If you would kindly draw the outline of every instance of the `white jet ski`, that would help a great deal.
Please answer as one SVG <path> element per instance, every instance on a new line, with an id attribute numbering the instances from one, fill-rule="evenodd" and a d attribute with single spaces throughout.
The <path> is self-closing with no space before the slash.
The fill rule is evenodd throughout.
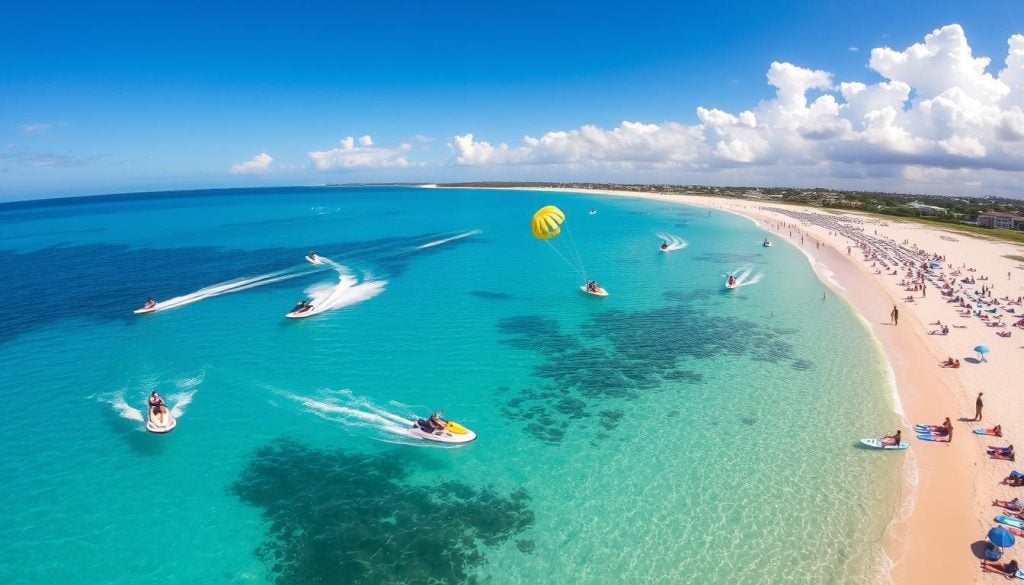
<path id="1" fill-rule="evenodd" d="M 767 248 L 772 247 L 772 243 L 767 239 L 766 238 L 762 244 L 762 246 Z"/>
<path id="2" fill-rule="evenodd" d="M 588 211 L 588 215 L 595 215 L 597 214 L 597 210 L 596 209 L 592 209 Z"/>
<path id="3" fill-rule="evenodd" d="M 321 257 L 315 253 L 311 252 L 311 253 L 305 256 L 305 259 L 312 264 L 317 265 L 322 264 L 322 257 Z"/>
<path id="4" fill-rule="evenodd" d="M 606 297 L 610 294 L 606 290 L 599 286 L 595 285 L 594 290 L 590 290 L 586 285 L 581 285 L 580 290 L 586 294 L 594 296 L 602 297 Z"/>
<path id="5" fill-rule="evenodd" d="M 286 314 L 285 315 L 286 318 L 296 319 L 308 317 L 314 315 L 318 313 L 311 304 L 307 303 L 304 308 L 297 308 Z"/>
<path id="6" fill-rule="evenodd" d="M 146 429 L 150 432 L 158 434 L 166 434 L 173 430 L 176 426 L 176 420 L 171 414 L 168 408 L 165 405 L 163 408 L 164 412 L 159 415 L 154 415 L 150 407 L 146 423 Z"/>
<path id="7" fill-rule="evenodd" d="M 733 277 L 726 278 L 725 289 L 736 289 L 739 285 L 738 280 Z"/>
<path id="8" fill-rule="evenodd" d="M 150 313 L 155 311 L 157 307 L 157 302 L 156 304 L 155 300 L 151 306 L 148 302 L 141 307 L 133 311 L 134 314 L 141 314 Z"/>
<path id="9" fill-rule="evenodd" d="M 464 444 L 474 441 L 477 437 L 476 433 L 454 421 L 445 421 L 445 428 L 442 430 L 433 429 L 426 419 L 418 419 L 411 429 L 412 436 L 420 439 L 452 444 Z"/>

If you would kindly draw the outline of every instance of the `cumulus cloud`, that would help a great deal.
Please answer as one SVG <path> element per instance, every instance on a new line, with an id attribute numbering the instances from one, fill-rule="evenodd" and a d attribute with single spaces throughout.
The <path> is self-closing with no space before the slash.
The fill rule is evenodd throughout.
<path id="1" fill-rule="evenodd" d="M 537 137 L 525 136 L 517 146 L 480 140 L 472 132 L 454 137 L 449 144 L 456 165 L 562 165 L 567 167 L 651 168 L 727 171 L 747 168 L 804 168 L 806 178 L 819 178 L 842 172 L 845 176 L 890 176 L 894 180 L 914 181 L 943 176 L 960 176 L 962 170 L 1024 171 L 1024 35 L 1012 35 L 1002 69 L 991 72 L 992 60 L 974 55 L 962 26 L 949 24 L 926 35 L 922 41 L 900 50 L 888 47 L 871 49 L 868 66 L 884 79 L 870 83 L 851 79 L 837 82 L 830 73 L 789 63 L 772 62 L 767 73 L 767 83 L 775 89 L 775 96 L 737 114 L 712 107 L 697 107 L 698 124 L 623 122 L 617 128 L 605 129 L 588 125 L 571 130 L 551 131 Z M 888 165 L 889 171 L 856 170 Z M 934 168 L 957 172 L 952 175 L 936 172 Z"/>
<path id="2" fill-rule="evenodd" d="M 337 148 L 324 151 L 314 151 L 307 153 L 315 168 L 322 171 L 337 169 L 375 168 L 380 169 L 409 167 L 410 163 L 405 155 L 411 146 L 406 144 L 397 149 L 377 146 L 368 134 L 357 139 L 350 136 L 343 139 Z"/>
<path id="3" fill-rule="evenodd" d="M 233 174 L 261 174 L 270 171 L 270 166 L 274 159 L 268 153 L 260 153 L 250 160 L 230 166 L 230 172 Z"/>

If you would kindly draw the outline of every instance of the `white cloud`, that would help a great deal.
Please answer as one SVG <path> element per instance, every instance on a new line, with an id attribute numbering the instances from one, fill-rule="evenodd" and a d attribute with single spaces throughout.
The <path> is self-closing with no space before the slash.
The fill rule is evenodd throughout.
<path id="1" fill-rule="evenodd" d="M 230 166 L 230 172 L 233 174 L 261 174 L 270 171 L 270 166 L 274 159 L 268 153 L 260 153 L 250 160 Z"/>
<path id="2" fill-rule="evenodd" d="M 854 80 L 834 82 L 832 73 L 779 62 L 772 63 L 767 74 L 768 84 L 775 88 L 775 96 L 737 114 L 711 107 L 697 107 L 698 124 L 624 122 L 608 130 L 589 125 L 548 132 L 537 138 L 525 136 L 519 145 L 497 144 L 478 139 L 471 133 L 454 137 L 449 145 L 457 165 L 559 165 L 570 168 L 604 167 L 609 169 L 672 168 L 733 173 L 746 169 L 769 173 L 784 169 L 806 180 L 833 177 L 886 177 L 894 181 L 922 181 L 946 175 L 928 169 L 956 171 L 958 184 L 974 185 L 958 172 L 976 172 L 990 183 L 1005 171 L 1024 171 L 1024 35 L 1013 35 L 1008 41 L 1008 53 L 1001 71 L 989 72 L 990 59 L 974 56 L 962 27 L 952 24 L 932 31 L 920 42 L 900 50 L 887 47 L 871 49 L 868 66 L 884 80 L 872 83 Z"/>
<path id="3" fill-rule="evenodd" d="M 314 151 L 307 153 L 315 168 L 322 171 L 337 169 L 378 168 L 403 168 L 411 166 L 405 155 L 408 148 L 402 147 L 395 149 L 376 146 L 370 136 L 366 135 L 358 139 L 358 145 L 353 137 L 347 137 L 341 141 L 339 147 L 325 151 Z"/>

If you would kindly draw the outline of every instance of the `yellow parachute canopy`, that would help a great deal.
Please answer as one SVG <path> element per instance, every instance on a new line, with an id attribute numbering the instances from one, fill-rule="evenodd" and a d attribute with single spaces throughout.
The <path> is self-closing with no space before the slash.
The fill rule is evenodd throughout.
<path id="1" fill-rule="evenodd" d="M 547 205 L 538 210 L 533 216 L 531 222 L 531 227 L 533 235 L 540 240 L 546 240 L 560 234 L 560 224 L 565 221 L 565 215 L 560 209 L 552 205 Z"/>

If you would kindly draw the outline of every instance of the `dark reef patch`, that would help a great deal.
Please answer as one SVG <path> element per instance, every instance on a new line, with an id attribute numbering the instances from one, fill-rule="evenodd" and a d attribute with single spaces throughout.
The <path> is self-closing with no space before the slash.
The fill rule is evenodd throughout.
<path id="1" fill-rule="evenodd" d="M 510 300 L 514 298 L 512 295 L 506 293 L 482 290 L 475 291 L 471 291 L 469 294 L 476 297 L 488 300 Z"/>
<path id="2" fill-rule="evenodd" d="M 446 585 L 479 583 L 474 570 L 485 562 L 484 547 L 504 544 L 534 524 L 534 514 L 528 507 L 529 497 L 521 489 L 504 496 L 489 488 L 478 489 L 456 481 L 446 481 L 427 486 L 408 484 L 406 468 L 390 454 L 374 455 L 315 449 L 290 439 L 281 439 L 259 449 L 230 490 L 245 503 L 260 508 L 270 525 L 268 539 L 255 553 L 268 567 L 272 581 L 278 585 L 332 584 L 373 585 L 377 584 Z M 528 554 L 535 548 L 532 540 L 515 540 L 518 550 Z"/>
<path id="3" fill-rule="evenodd" d="M 602 438 L 617 427 L 624 416 L 624 412 L 606 409 L 607 399 L 634 400 L 648 392 L 655 391 L 665 382 L 682 382 L 688 385 L 701 384 L 705 380 L 700 373 L 679 366 L 680 359 L 701 360 L 725 356 L 741 357 L 755 362 L 788 363 L 797 370 L 811 368 L 810 361 L 795 359 L 792 345 L 783 339 L 789 332 L 753 321 L 707 312 L 708 293 L 699 291 L 665 294 L 671 303 L 661 307 L 639 311 L 611 310 L 597 313 L 581 326 L 582 335 L 573 335 L 563 331 L 555 319 L 537 314 L 506 318 L 497 323 L 505 344 L 518 349 L 534 352 L 543 358 L 532 373 L 544 382 L 532 387 L 501 391 L 507 397 L 501 412 L 507 419 L 521 421 L 526 430 L 542 441 L 555 444 L 561 442 L 574 423 L 596 417 L 597 438 Z"/>

